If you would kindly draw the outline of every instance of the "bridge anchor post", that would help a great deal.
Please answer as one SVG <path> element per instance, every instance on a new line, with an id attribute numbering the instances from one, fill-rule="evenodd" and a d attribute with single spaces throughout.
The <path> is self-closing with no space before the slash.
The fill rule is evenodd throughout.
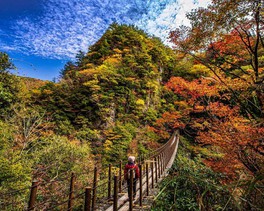
<path id="1" fill-rule="evenodd" d="M 37 195 L 37 190 L 38 184 L 37 180 L 33 180 L 31 188 L 30 197 L 28 205 L 28 210 L 33 210 L 34 208 L 35 203 Z"/>
<path id="2" fill-rule="evenodd" d="M 92 188 L 90 187 L 86 187 L 85 190 L 85 202 L 84 211 L 91 211 L 91 194 Z"/>

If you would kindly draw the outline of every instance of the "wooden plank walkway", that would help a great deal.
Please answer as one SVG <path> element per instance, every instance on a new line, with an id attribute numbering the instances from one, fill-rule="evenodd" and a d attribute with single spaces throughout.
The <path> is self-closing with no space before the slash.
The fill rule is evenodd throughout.
<path id="1" fill-rule="evenodd" d="M 168 175 L 168 171 L 172 166 L 176 156 L 178 148 L 179 140 L 179 134 L 174 134 L 173 140 L 170 145 L 169 148 L 173 147 L 176 141 L 176 145 L 174 150 L 165 168 L 160 177 L 160 178 L 156 179 L 159 181 L 155 184 L 155 188 L 159 182 L 160 183 L 163 179 L 165 177 Z M 129 200 L 128 195 L 126 192 L 123 196 L 118 199 L 118 210 L 121 211 L 128 211 L 129 209 Z M 145 208 L 139 206 L 139 185 L 138 183 L 140 182 L 137 182 L 137 191 L 135 199 L 133 203 L 134 204 L 133 209 L 134 210 L 144 210 Z M 146 195 L 146 180 L 147 180 L 145 175 L 142 179 L 142 188 L 143 196 Z M 149 184 L 152 184 L 152 174 L 150 171 L 149 178 Z M 107 211 L 113 211 L 113 206 L 111 205 L 110 207 L 105 210 Z M 154 164 L 154 172 L 156 171 L 156 167 Z M 154 161 L 149 161 L 152 162 Z"/>

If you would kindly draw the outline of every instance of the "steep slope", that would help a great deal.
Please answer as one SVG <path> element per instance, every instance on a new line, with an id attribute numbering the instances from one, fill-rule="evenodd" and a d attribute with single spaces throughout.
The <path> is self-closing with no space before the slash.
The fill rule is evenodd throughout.
<path id="1" fill-rule="evenodd" d="M 85 55 L 80 57 L 76 64 L 66 66 L 63 72 L 61 81 L 57 84 L 51 83 L 41 88 L 40 98 L 43 103 L 49 102 L 47 109 L 53 113 L 59 113 L 57 120 L 68 120 L 76 129 L 86 125 L 92 128 L 107 128 L 114 125 L 116 121 L 139 123 L 144 125 L 155 120 L 161 107 L 160 100 L 162 86 L 162 82 L 167 80 L 170 71 L 172 70 L 174 62 L 174 55 L 172 50 L 162 44 L 157 38 L 149 37 L 142 31 L 130 26 L 113 24 L 96 44 L 90 47 L 89 52 Z"/>

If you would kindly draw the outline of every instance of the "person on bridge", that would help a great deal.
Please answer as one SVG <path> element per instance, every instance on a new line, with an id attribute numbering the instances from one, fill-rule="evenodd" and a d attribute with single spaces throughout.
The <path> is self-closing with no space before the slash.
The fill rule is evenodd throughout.
<path id="1" fill-rule="evenodd" d="M 129 186 L 130 182 L 130 177 L 131 173 L 129 172 L 134 171 L 132 172 L 133 178 L 133 200 L 135 199 L 136 193 L 136 188 L 137 180 L 140 176 L 139 168 L 135 163 L 135 157 L 133 156 L 129 156 L 128 158 L 128 162 L 125 166 L 124 173 L 124 178 L 127 182 L 128 191 L 128 195 L 129 195 L 130 189 L 129 190 L 130 184 Z"/>

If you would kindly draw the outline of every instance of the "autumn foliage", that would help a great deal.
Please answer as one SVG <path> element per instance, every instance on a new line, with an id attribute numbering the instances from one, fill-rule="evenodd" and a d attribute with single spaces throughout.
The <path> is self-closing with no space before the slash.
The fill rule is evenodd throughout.
<path id="1" fill-rule="evenodd" d="M 263 126 L 258 126 L 256 122 L 251 121 L 247 118 L 242 116 L 239 106 L 233 105 L 227 99 L 227 95 L 222 93 L 224 89 L 215 81 L 203 78 L 191 81 L 187 81 L 179 77 L 173 77 L 166 85 L 167 89 L 171 90 L 179 97 L 179 101 L 175 101 L 175 111 L 163 113 L 163 117 L 156 122 L 164 129 L 181 129 L 184 133 L 195 137 L 195 142 L 202 146 L 213 149 L 222 154 L 221 158 L 205 158 L 205 163 L 211 166 L 217 171 L 225 173 L 233 178 L 238 175 L 240 170 L 246 171 L 253 175 L 258 174 L 261 170 L 263 165 L 262 160 L 264 151 L 262 143 L 264 135 L 264 130 Z"/>

